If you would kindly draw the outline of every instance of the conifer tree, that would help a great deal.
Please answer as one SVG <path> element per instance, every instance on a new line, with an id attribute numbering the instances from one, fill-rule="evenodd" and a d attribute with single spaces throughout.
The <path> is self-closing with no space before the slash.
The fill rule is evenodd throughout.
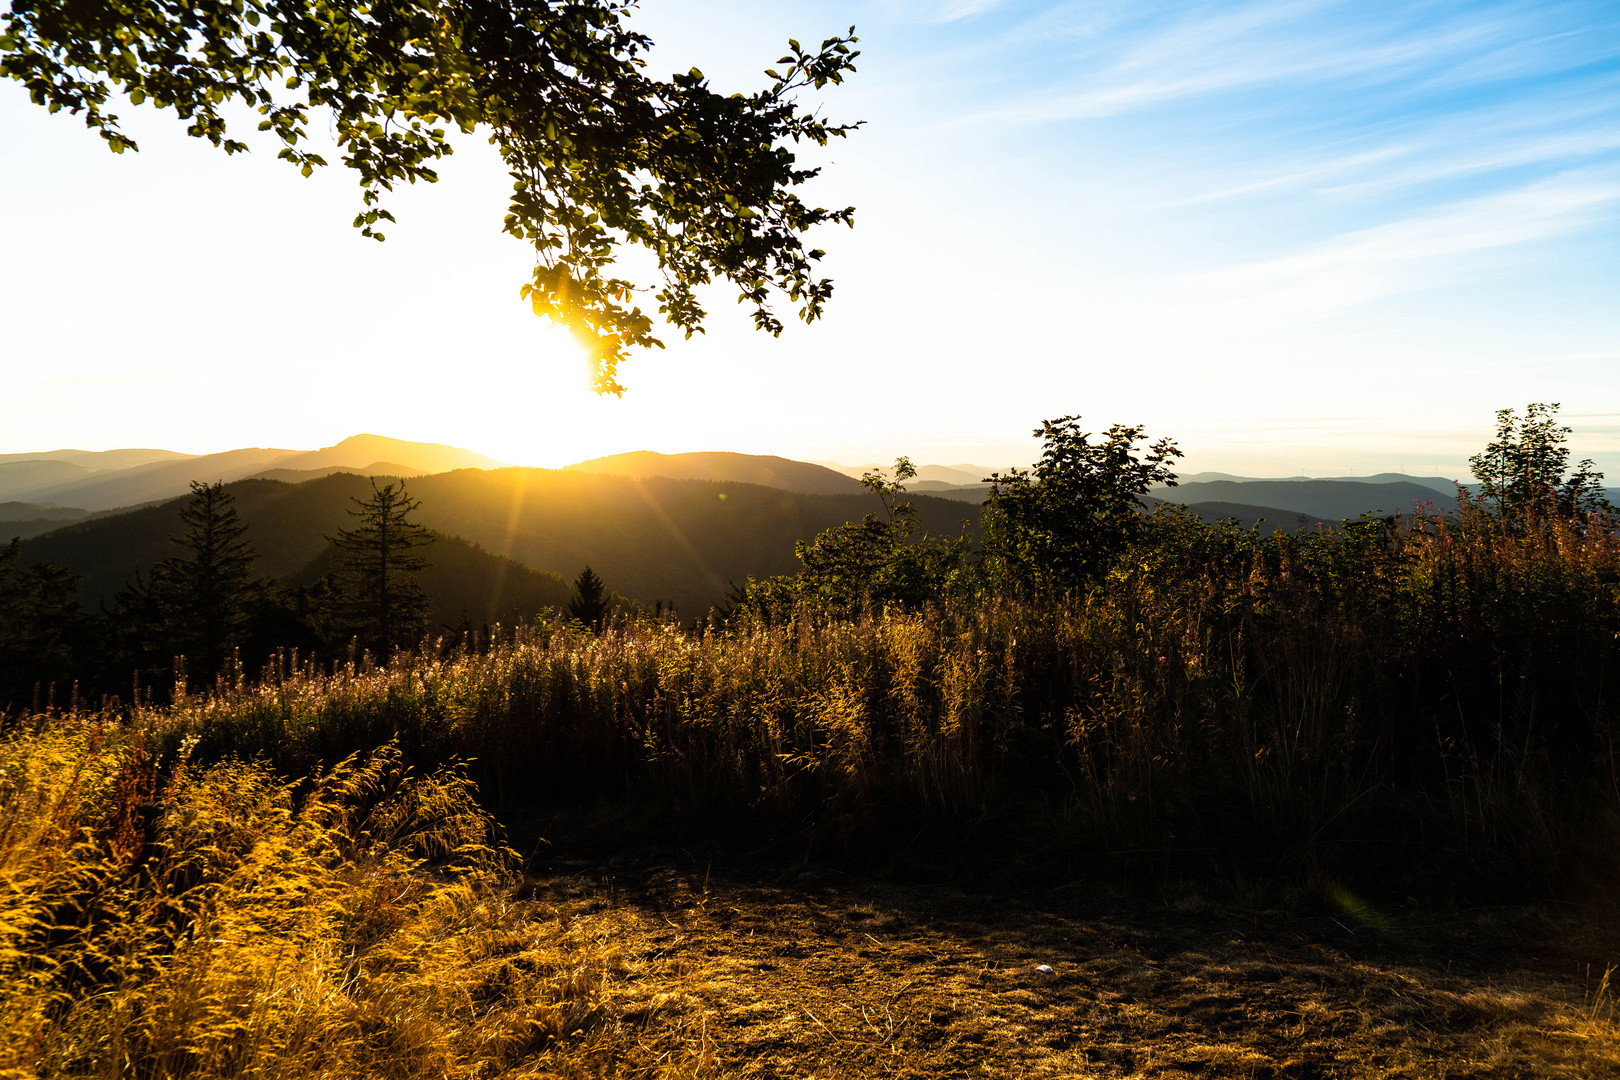
<path id="1" fill-rule="evenodd" d="M 566 606 L 569 616 L 596 631 L 600 631 L 609 608 L 608 594 L 603 580 L 587 565 L 574 583 L 574 595 Z"/>
<path id="2" fill-rule="evenodd" d="M 159 622 L 158 637 L 173 655 L 186 655 L 188 671 L 210 680 L 221 672 L 232 653 L 245 640 L 249 616 L 247 609 L 252 585 L 251 566 L 257 554 L 246 538 L 247 526 L 240 521 L 233 496 L 220 481 L 210 485 L 192 481 L 192 500 L 181 510 L 181 520 L 188 528 L 184 534 L 170 537 L 171 542 L 189 551 L 189 557 L 173 556 L 153 567 L 150 591 L 153 611 Z"/>
<path id="3" fill-rule="evenodd" d="M 16 566 L 20 553 L 20 541 L 15 539 L 0 549 L 0 716 L 10 708 L 25 709 L 35 696 L 34 688 L 58 684 L 57 700 L 64 700 L 74 676 L 77 647 L 88 627 L 76 595 L 79 578 L 68 571 L 39 561 L 27 569 Z"/>
<path id="4" fill-rule="evenodd" d="M 430 604 L 416 577 L 429 563 L 420 550 L 434 542 L 434 534 L 409 518 L 421 505 L 407 495 L 404 482 L 380 486 L 372 479 L 373 495 L 367 500 L 353 499 L 359 509 L 348 512 L 359 519 L 359 525 L 327 539 L 338 548 L 337 568 L 344 585 L 341 607 L 348 629 L 378 658 L 387 658 L 394 649 L 416 644 L 427 630 Z"/>

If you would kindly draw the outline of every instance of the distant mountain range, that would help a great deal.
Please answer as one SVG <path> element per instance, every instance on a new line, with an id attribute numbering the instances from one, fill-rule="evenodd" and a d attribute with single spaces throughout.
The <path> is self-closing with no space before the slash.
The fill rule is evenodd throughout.
<path id="1" fill-rule="evenodd" d="M 1238 504 L 1258 508 L 1277 508 L 1284 517 L 1274 520 L 1274 524 L 1290 524 L 1297 515 L 1334 522 L 1370 514 L 1410 513 L 1416 506 L 1425 505 L 1438 510 L 1455 510 L 1457 502 L 1454 492 L 1448 495 L 1431 486 L 1406 481 L 1368 482 L 1357 480 L 1305 480 L 1218 480 L 1183 482 L 1174 488 L 1155 487 L 1150 494 L 1163 500 L 1196 507 L 1213 503 Z"/>
<path id="2" fill-rule="evenodd" d="M 917 465 L 917 479 L 913 486 L 919 490 L 925 490 L 931 485 L 945 485 L 949 486 L 976 485 L 998 469 L 966 463 L 951 465 Z M 858 480 L 867 473 L 879 473 L 887 477 L 892 473 L 893 463 L 873 463 L 849 466 L 829 461 L 816 461 L 811 464 L 816 464 Z"/>
<path id="3" fill-rule="evenodd" d="M 449 593 L 425 574 L 423 584 L 435 601 L 435 618 L 454 619 L 464 607 L 473 619 L 522 616 L 518 601 L 503 590 L 499 559 L 552 578 L 551 592 L 536 581 L 526 595 L 567 598 L 559 584 L 590 564 L 614 591 L 650 605 L 662 599 L 695 618 L 722 601 L 729 583 L 797 570 L 794 543 L 882 508 L 876 498 L 865 493 L 809 494 L 725 481 L 627 477 L 570 470 L 507 468 L 487 471 L 466 469 L 410 479 L 408 493 L 421 502 L 420 523 L 485 549 L 457 555 L 462 583 Z M 352 524 L 350 499 L 371 493 L 367 478 L 343 472 L 296 483 L 259 478 L 228 484 L 258 556 L 254 571 L 298 583 L 316 578 L 329 555 L 327 537 Z M 167 538 L 182 530 L 178 516 L 184 497 L 68 524 L 23 542 L 24 563 L 40 559 L 82 574 L 81 597 L 91 607 L 108 600 L 140 570 L 177 551 Z M 927 529 L 954 536 L 972 513 L 959 503 L 919 495 L 915 500 Z M 428 556 L 438 564 L 446 545 L 440 543 Z"/>
<path id="4" fill-rule="evenodd" d="M 1338 523 L 1302 513 L 1271 507 L 1216 501 L 1207 501 L 1185 505 L 1207 523 L 1214 524 L 1223 520 L 1232 520 L 1245 529 L 1264 526 L 1268 535 L 1278 528 L 1289 531 L 1301 528 L 1313 528 L 1321 525 Z"/>
<path id="5" fill-rule="evenodd" d="M 482 454 L 440 444 L 416 443 L 372 435 L 357 435 L 328 448 L 305 452 L 268 448 L 246 448 L 216 454 L 193 456 L 158 450 L 120 450 L 101 452 L 66 450 L 0 456 L 0 500 L 56 504 L 93 511 L 138 505 L 188 493 L 190 481 L 236 481 L 273 470 L 318 475 L 344 469 L 410 476 L 465 468 L 490 469 L 503 464 Z"/>
<path id="6" fill-rule="evenodd" d="M 1447 495 L 1455 495 L 1457 481 L 1445 478 L 1432 476 L 1427 477 L 1400 473 L 1383 473 L 1366 476 L 1317 477 L 1297 476 L 1278 478 L 1258 478 L 1215 472 L 1203 472 L 1179 476 L 1179 481 L 1181 485 L 1222 481 L 1244 484 L 1264 483 L 1271 484 L 1325 481 L 1350 482 L 1372 484 L 1407 483 L 1428 487 Z"/>
<path id="7" fill-rule="evenodd" d="M 649 603 L 664 599 L 694 617 L 721 600 L 733 581 L 795 571 L 794 543 L 880 508 L 855 477 L 879 468 L 720 452 L 669 455 L 645 451 L 592 459 L 559 470 L 504 468 L 490 458 L 453 447 L 361 435 L 315 452 L 247 449 L 194 457 L 156 449 L 0 455 L 0 538 L 23 537 L 25 562 L 40 558 L 83 574 L 81 594 L 92 607 L 175 550 L 170 543 L 191 479 L 229 483 L 260 555 L 256 570 L 295 583 L 316 579 L 331 556 L 326 538 L 350 524 L 351 499 L 371 491 L 366 476 L 410 477 L 410 493 L 422 501 L 421 522 L 445 536 L 424 584 L 435 598 L 435 619 L 509 620 L 566 600 L 569 581 L 588 563 L 621 595 Z M 1198 472 L 1174 488 L 1156 488 L 1148 501 L 1180 502 L 1205 518 L 1287 529 L 1411 509 L 1415 504 L 1454 510 L 1456 490 L 1450 481 L 1399 474 L 1327 479 L 1265 479 Z M 927 529 L 954 536 L 987 495 L 989 467 L 922 465 L 909 488 Z"/>
<path id="8" fill-rule="evenodd" d="M 858 480 L 818 464 L 777 457 L 724 452 L 709 452 L 668 455 L 649 451 L 641 451 L 591 459 L 566 466 L 569 471 L 629 476 L 643 479 L 655 477 L 674 479 L 714 480 L 755 484 L 808 494 L 845 494 L 861 491 Z"/>

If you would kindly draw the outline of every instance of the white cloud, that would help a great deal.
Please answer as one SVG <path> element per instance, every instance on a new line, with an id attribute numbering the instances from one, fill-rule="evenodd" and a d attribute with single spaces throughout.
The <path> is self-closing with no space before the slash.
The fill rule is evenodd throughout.
<path id="1" fill-rule="evenodd" d="M 938 22 L 950 22 L 974 16 L 983 13 L 1001 5 L 1005 0 L 955 0 L 946 6 L 945 10 L 936 17 Z"/>
<path id="2" fill-rule="evenodd" d="M 1280 3 L 1258 3 L 1184 19 L 1166 28 L 1148 31 L 1134 45 L 1115 38 L 1117 55 L 1074 57 L 1074 69 L 1102 72 L 1095 77 L 1044 88 L 972 113 L 962 122 L 1035 124 L 1107 117 L 1166 102 L 1277 83 L 1366 85 L 1419 77 L 1426 88 L 1492 81 L 1573 67 L 1620 53 L 1620 44 L 1594 42 L 1591 35 L 1538 34 L 1539 12 L 1510 11 L 1498 18 L 1460 17 L 1415 28 L 1413 13 L 1398 7 L 1383 8 L 1312 0 L 1286 0 Z"/>
<path id="3" fill-rule="evenodd" d="M 1200 310 L 1220 312 L 1223 320 L 1263 317 L 1270 326 L 1318 319 L 1385 296 L 1433 288 L 1466 280 L 1477 272 L 1479 256 L 1501 249 L 1567 234 L 1611 214 L 1620 200 L 1620 168 L 1571 172 L 1507 192 L 1456 202 L 1416 216 L 1334 237 L 1296 254 L 1189 276 L 1186 284 L 1206 298 Z"/>

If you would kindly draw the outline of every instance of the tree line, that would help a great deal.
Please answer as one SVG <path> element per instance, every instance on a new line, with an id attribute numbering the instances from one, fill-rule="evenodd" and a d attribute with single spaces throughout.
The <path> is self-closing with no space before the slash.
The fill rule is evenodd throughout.
<path id="1" fill-rule="evenodd" d="M 208 685 L 283 648 L 330 659 L 364 654 L 383 664 L 398 649 L 416 647 L 429 631 L 429 600 L 416 579 L 434 535 L 411 519 L 419 505 L 400 484 L 374 483 L 370 499 L 354 499 L 356 524 L 329 538 L 335 555 L 330 571 L 312 585 L 292 588 L 251 573 L 255 552 L 225 486 L 196 483 L 181 518 L 186 531 L 170 538 L 182 551 L 135 578 L 96 614 L 81 610 L 74 573 L 43 563 L 21 568 L 18 540 L 0 550 L 0 709 L 60 706 L 109 694 L 140 696 L 172 687 Z M 1079 416 L 1064 416 L 1041 424 L 1042 456 L 1034 468 L 994 476 L 979 518 L 980 540 L 927 534 L 904 491 L 915 470 L 907 458 L 898 459 L 891 479 L 872 472 L 861 480 L 881 509 L 797 543 L 798 573 L 742 582 L 715 617 L 775 618 L 807 604 L 850 612 L 870 604 L 917 607 L 979 596 L 1075 593 L 1105 585 L 1123 557 L 1185 511 L 1144 512 L 1142 497 L 1156 485 L 1175 486 L 1173 463 L 1182 454 L 1170 438 L 1150 442 L 1140 426 L 1115 425 L 1098 435 L 1084 431 Z M 1557 423 L 1558 404 L 1534 403 L 1521 416 L 1511 409 L 1498 412 L 1495 439 L 1470 461 L 1476 483 L 1467 506 L 1494 516 L 1507 529 L 1539 529 L 1574 520 L 1579 528 L 1608 527 L 1601 475 L 1589 460 L 1570 467 L 1569 428 Z M 621 611 L 635 610 L 587 566 L 577 579 L 565 615 L 598 633 Z M 1359 522 L 1373 544 L 1389 521 Z"/>
<path id="2" fill-rule="evenodd" d="M 1143 427 L 1115 424 L 1099 434 L 1084 431 L 1079 416 L 1043 421 L 1033 434 L 1042 440 L 1042 457 L 1032 469 L 993 475 L 978 521 L 983 540 L 976 551 L 967 536 L 935 537 L 921 528 L 916 507 L 905 499 L 905 483 L 917 473 L 907 457 L 897 459 L 892 478 L 868 472 L 860 483 L 880 500 L 882 510 L 797 544 L 798 574 L 747 581 L 731 590 L 728 613 L 773 617 L 808 602 L 848 610 L 864 605 L 898 604 L 911 607 L 979 594 L 1020 595 L 1075 593 L 1104 584 L 1124 554 L 1187 511 L 1166 505 L 1163 516 L 1145 512 L 1143 497 L 1156 486 L 1176 487 L 1172 465 L 1183 453 L 1169 437 L 1149 442 Z M 1470 460 L 1475 486 L 1461 491 L 1471 510 L 1490 514 L 1508 530 L 1547 529 L 1555 522 L 1576 520 L 1579 528 L 1605 527 L 1614 509 L 1605 498 L 1601 474 L 1589 458 L 1570 466 L 1569 428 L 1557 422 L 1558 403 L 1531 403 L 1522 416 L 1511 408 L 1497 411 L 1495 438 Z M 1388 518 L 1354 523 L 1375 533 L 1391 527 Z"/>
<path id="3" fill-rule="evenodd" d="M 78 700 L 128 692 L 132 700 L 178 687 L 208 686 L 279 649 L 301 649 L 307 655 L 363 652 L 383 661 L 398 648 L 414 646 L 428 630 L 429 601 L 416 576 L 428 565 L 425 550 L 436 537 L 411 518 L 421 504 L 409 496 L 403 482 L 374 485 L 369 500 L 354 499 L 354 525 L 328 538 L 336 553 L 330 570 L 314 585 L 292 588 L 251 572 L 257 554 L 225 484 L 192 482 L 190 500 L 179 513 L 183 531 L 169 538 L 181 551 L 137 575 L 95 614 L 84 611 L 77 596 L 79 578 L 69 570 L 41 562 L 19 567 L 20 539 L 0 549 L 0 712 L 6 707 L 69 708 Z"/>

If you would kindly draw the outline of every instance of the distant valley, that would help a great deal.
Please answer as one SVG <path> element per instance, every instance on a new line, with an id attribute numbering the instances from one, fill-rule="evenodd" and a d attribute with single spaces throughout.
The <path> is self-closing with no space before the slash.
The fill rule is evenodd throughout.
<path id="1" fill-rule="evenodd" d="M 315 581 L 331 557 L 327 538 L 348 525 L 352 499 L 371 490 L 366 476 L 409 477 L 411 494 L 422 501 L 420 521 L 443 536 L 423 583 L 435 600 L 435 619 L 513 620 L 567 601 L 569 581 L 588 563 L 621 595 L 650 605 L 663 600 L 694 618 L 722 600 L 733 582 L 796 570 L 795 542 L 882 508 L 857 479 L 882 467 L 723 452 L 666 454 L 644 451 L 593 459 L 558 469 L 508 468 L 485 456 L 454 447 L 362 435 L 310 452 L 251 448 L 194 457 L 157 449 L 0 455 L 0 535 L 22 537 L 26 562 L 39 558 L 82 574 L 81 597 L 93 608 L 168 554 L 191 479 L 228 483 L 259 554 L 256 570 L 295 585 Z M 1232 519 L 1245 527 L 1309 527 L 1370 514 L 1456 509 L 1455 486 L 1446 479 L 1395 474 L 1364 477 L 1263 479 L 1197 472 L 1173 488 L 1155 488 L 1146 501 L 1183 504 L 1206 520 Z M 920 466 L 909 488 L 926 528 L 937 535 L 970 530 L 994 468 L 964 463 Z"/>

